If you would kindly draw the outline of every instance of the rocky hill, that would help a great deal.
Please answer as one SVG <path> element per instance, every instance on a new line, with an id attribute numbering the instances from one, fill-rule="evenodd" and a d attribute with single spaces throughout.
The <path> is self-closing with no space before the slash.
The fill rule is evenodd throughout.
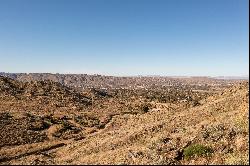
<path id="1" fill-rule="evenodd" d="M 58 82 L 66 86 L 80 89 L 85 88 L 117 88 L 121 89 L 122 88 L 131 89 L 152 88 L 166 86 L 178 86 L 184 88 L 187 86 L 196 89 L 206 89 L 210 88 L 214 86 L 219 86 L 223 87 L 236 82 L 239 82 L 239 80 L 231 79 L 233 80 L 227 79 L 218 79 L 211 77 L 175 77 L 153 76 L 148 76 L 126 77 L 122 77 L 108 76 L 98 75 L 76 74 L 62 74 L 40 73 L 8 73 L 0 72 L 0 75 L 11 78 L 16 80 L 25 82 L 50 80 L 54 82 Z"/>
<path id="2" fill-rule="evenodd" d="M 0 164 L 7 164 L 249 164 L 248 156 L 249 152 L 249 120 L 249 89 L 248 82 L 243 82 L 218 92 L 203 96 L 201 92 L 195 92 L 200 96 L 197 100 L 199 104 L 187 104 L 193 100 L 185 102 L 170 100 L 164 101 L 158 100 L 146 101 L 142 100 L 144 91 L 135 92 L 105 91 L 94 89 L 84 92 L 73 89 L 52 81 L 36 81 L 20 82 L 16 80 L 0 76 Z M 167 92 L 174 96 L 192 97 L 193 93 L 187 94 L 180 90 Z"/>
<path id="3" fill-rule="evenodd" d="M 67 107 L 84 107 L 90 105 L 90 99 L 82 95 L 74 90 L 60 84 L 60 83 L 49 81 L 50 80 L 42 81 L 20 82 L 12 79 L 0 76 L 0 94 L 1 100 L 12 101 L 14 102 L 18 100 L 19 103 L 23 103 L 29 105 L 34 101 L 34 102 L 39 103 L 39 106 L 44 107 L 44 108 L 49 106 L 56 107 L 63 107 L 67 105 Z M 39 109 L 36 110 L 39 111 Z"/>
<path id="4" fill-rule="evenodd" d="M 65 127 L 63 131 L 58 131 L 59 135 L 65 133 L 65 137 L 72 135 L 73 131 L 77 133 L 81 131 L 79 128 L 74 128 L 66 119 L 72 119 L 78 111 L 82 111 L 86 110 L 90 107 L 91 103 L 90 99 L 75 91 L 58 83 L 50 81 L 43 81 L 21 82 L 8 78 L 0 76 L 0 139 L 1 137 L 0 147 L 11 146 L 41 142 L 48 140 L 52 137 L 49 133 L 49 129 L 54 128 L 57 126 Z"/>
<path id="5" fill-rule="evenodd" d="M 157 109 L 148 113 L 139 115 L 126 115 L 114 117 L 107 127 L 100 132 L 87 138 L 84 140 L 67 145 L 56 152 L 56 163 L 65 164 L 69 163 L 78 164 L 84 163 L 87 164 L 248 164 L 249 146 L 249 123 L 248 119 L 249 115 L 249 96 L 248 83 L 236 85 L 232 88 L 226 90 L 220 94 L 212 96 L 202 101 L 202 105 L 186 109 L 180 107 L 165 109 Z"/>

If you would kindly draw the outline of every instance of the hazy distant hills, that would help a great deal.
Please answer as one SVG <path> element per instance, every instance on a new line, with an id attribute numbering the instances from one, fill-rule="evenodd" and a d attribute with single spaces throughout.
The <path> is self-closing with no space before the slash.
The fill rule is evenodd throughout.
<path id="1" fill-rule="evenodd" d="M 234 80 L 232 79 L 237 80 L 249 80 L 249 76 L 217 76 L 219 77 L 215 77 L 213 78 L 220 79 L 231 79 Z"/>
<path id="2" fill-rule="evenodd" d="M 4 76 L 21 81 L 27 82 L 34 81 L 38 81 L 49 80 L 60 83 L 66 86 L 82 88 L 121 88 L 128 87 L 130 88 L 141 87 L 145 88 L 155 86 L 170 86 L 174 85 L 179 86 L 183 86 L 187 84 L 198 84 L 202 85 L 213 84 L 223 84 L 237 81 L 237 79 L 243 80 L 242 77 L 203 77 L 185 77 L 177 76 L 173 77 L 173 76 L 169 77 L 159 76 L 148 76 L 126 77 L 122 77 L 108 76 L 98 75 L 76 74 L 62 74 L 40 73 L 7 73 L 1 72 L 0 75 Z"/>

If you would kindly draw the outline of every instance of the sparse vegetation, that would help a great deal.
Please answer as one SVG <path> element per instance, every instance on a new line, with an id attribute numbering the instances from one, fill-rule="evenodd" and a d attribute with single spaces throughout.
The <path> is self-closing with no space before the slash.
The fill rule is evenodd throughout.
<path id="1" fill-rule="evenodd" d="M 247 118 L 241 115 L 241 116 L 236 117 L 234 122 L 236 127 L 243 132 L 249 133 L 249 122 Z"/>
<path id="2" fill-rule="evenodd" d="M 0 164 L 31 164 L 35 162 L 47 164 L 75 164 L 79 163 L 94 164 L 115 164 L 119 163 L 130 164 L 211 164 L 244 164 L 248 163 L 247 155 L 248 151 L 248 126 L 247 111 L 248 107 L 247 84 L 235 85 L 224 90 L 227 85 L 222 82 L 215 85 L 211 90 L 209 86 L 196 86 L 199 82 L 188 81 L 184 84 L 177 84 L 186 81 L 175 80 L 171 87 L 167 86 L 156 85 L 139 88 L 135 85 L 130 88 L 114 88 L 100 89 L 96 86 L 94 91 L 90 89 L 71 88 L 52 81 L 40 81 L 22 82 L 6 78 L 0 77 L 0 137 L 1 141 Z M 45 151 L 40 155 L 30 154 L 27 147 L 36 147 L 41 144 L 39 148 L 44 149 L 46 143 L 61 144 L 61 141 L 65 142 L 59 148 Z M 150 82 L 148 78 L 140 78 L 137 83 L 142 80 Z M 221 93 L 213 94 L 215 88 Z M 9 161 L 2 162 L 2 156 Z M 95 99 L 91 106 L 91 96 Z M 71 85 L 77 83 L 72 80 Z M 200 142 L 200 144 L 191 144 L 195 142 Z M 191 91 L 199 87 L 197 91 Z"/>
<path id="3" fill-rule="evenodd" d="M 83 116 L 79 116 L 75 117 L 76 122 L 80 123 L 81 124 L 86 127 L 91 127 L 98 126 L 100 122 L 100 120 L 95 117 L 87 116 L 89 115 L 85 115 Z"/>
<path id="4" fill-rule="evenodd" d="M 242 155 L 236 154 L 232 153 L 234 154 L 229 154 L 227 158 L 225 160 L 225 164 L 228 165 L 249 165 L 249 156 L 247 155 Z"/>
<path id="5" fill-rule="evenodd" d="M 198 144 L 193 144 L 195 145 L 191 145 L 184 149 L 184 150 L 183 154 L 185 159 L 189 159 L 193 157 L 208 156 L 212 154 L 210 153 L 214 153 L 213 152 L 212 148 L 202 145 Z"/>

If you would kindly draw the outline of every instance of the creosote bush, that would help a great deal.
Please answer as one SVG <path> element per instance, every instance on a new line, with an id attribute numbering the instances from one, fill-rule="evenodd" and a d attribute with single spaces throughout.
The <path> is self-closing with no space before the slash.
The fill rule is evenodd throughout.
<path id="1" fill-rule="evenodd" d="M 197 144 L 193 144 L 195 145 L 191 145 L 184 149 L 184 153 L 183 154 L 185 159 L 191 159 L 189 158 L 194 157 L 199 156 L 197 157 L 204 156 L 209 156 L 212 152 L 213 154 L 213 150 L 209 147 L 203 145 Z"/>

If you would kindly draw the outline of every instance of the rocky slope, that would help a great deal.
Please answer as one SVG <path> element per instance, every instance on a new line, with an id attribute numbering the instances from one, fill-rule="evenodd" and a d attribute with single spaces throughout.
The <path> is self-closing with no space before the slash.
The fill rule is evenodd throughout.
<path id="1" fill-rule="evenodd" d="M 47 140 L 51 140 L 51 137 L 69 139 L 66 137 L 73 137 L 73 135 L 81 133 L 81 129 L 70 122 L 71 119 L 74 118 L 79 111 L 83 111 L 89 108 L 91 104 L 90 99 L 73 90 L 58 83 L 50 81 L 21 82 L 9 78 L 1 77 L 0 75 L 0 140 L 1 138 L 0 147 L 14 146 L 33 143 L 42 142 Z M 82 119 L 92 119 L 87 116 L 83 116 Z"/>
<path id="2" fill-rule="evenodd" d="M 219 93 L 214 94 L 200 100 L 198 105 L 187 106 L 181 103 L 154 103 L 153 107 L 149 106 L 142 112 L 128 112 L 117 109 L 121 107 L 128 107 L 128 105 L 114 105 L 114 97 L 94 93 L 84 95 L 62 85 L 49 81 L 22 83 L 8 78 L 0 77 L 0 131 L 0 164 L 7 164 L 248 164 L 249 122 L 249 92 L 248 81 L 238 84 Z M 107 105 L 107 109 L 91 105 L 90 98 L 94 94 L 98 96 L 106 96 L 106 98 L 99 97 L 103 105 Z"/>
<path id="3" fill-rule="evenodd" d="M 238 85 L 219 94 L 204 100 L 202 105 L 195 107 L 186 110 L 178 106 L 174 108 L 162 109 L 155 110 L 141 115 L 126 115 L 114 117 L 105 129 L 81 141 L 70 144 L 62 148 L 56 152 L 55 162 L 62 164 L 132 164 L 245 164 L 249 163 L 248 157 L 249 151 L 249 133 L 248 129 L 249 123 L 248 119 L 249 115 L 248 103 L 249 99 L 248 83 Z M 193 147 L 198 147 L 198 150 Z"/>
<path id="4" fill-rule="evenodd" d="M 219 79 L 211 77 L 176 77 L 154 76 L 148 76 L 122 77 L 108 76 L 98 75 L 76 74 L 67 74 L 35 73 L 8 73 L 0 72 L 0 76 L 8 77 L 16 80 L 25 82 L 50 80 L 54 82 L 58 82 L 66 86 L 82 89 L 83 88 L 124 88 L 128 89 L 147 88 L 152 88 L 166 86 L 180 86 L 181 88 L 190 87 L 188 88 L 199 89 L 201 88 L 206 89 L 213 88 L 214 85 L 223 87 L 227 85 L 232 83 L 239 82 L 239 80 L 233 79 Z"/>

